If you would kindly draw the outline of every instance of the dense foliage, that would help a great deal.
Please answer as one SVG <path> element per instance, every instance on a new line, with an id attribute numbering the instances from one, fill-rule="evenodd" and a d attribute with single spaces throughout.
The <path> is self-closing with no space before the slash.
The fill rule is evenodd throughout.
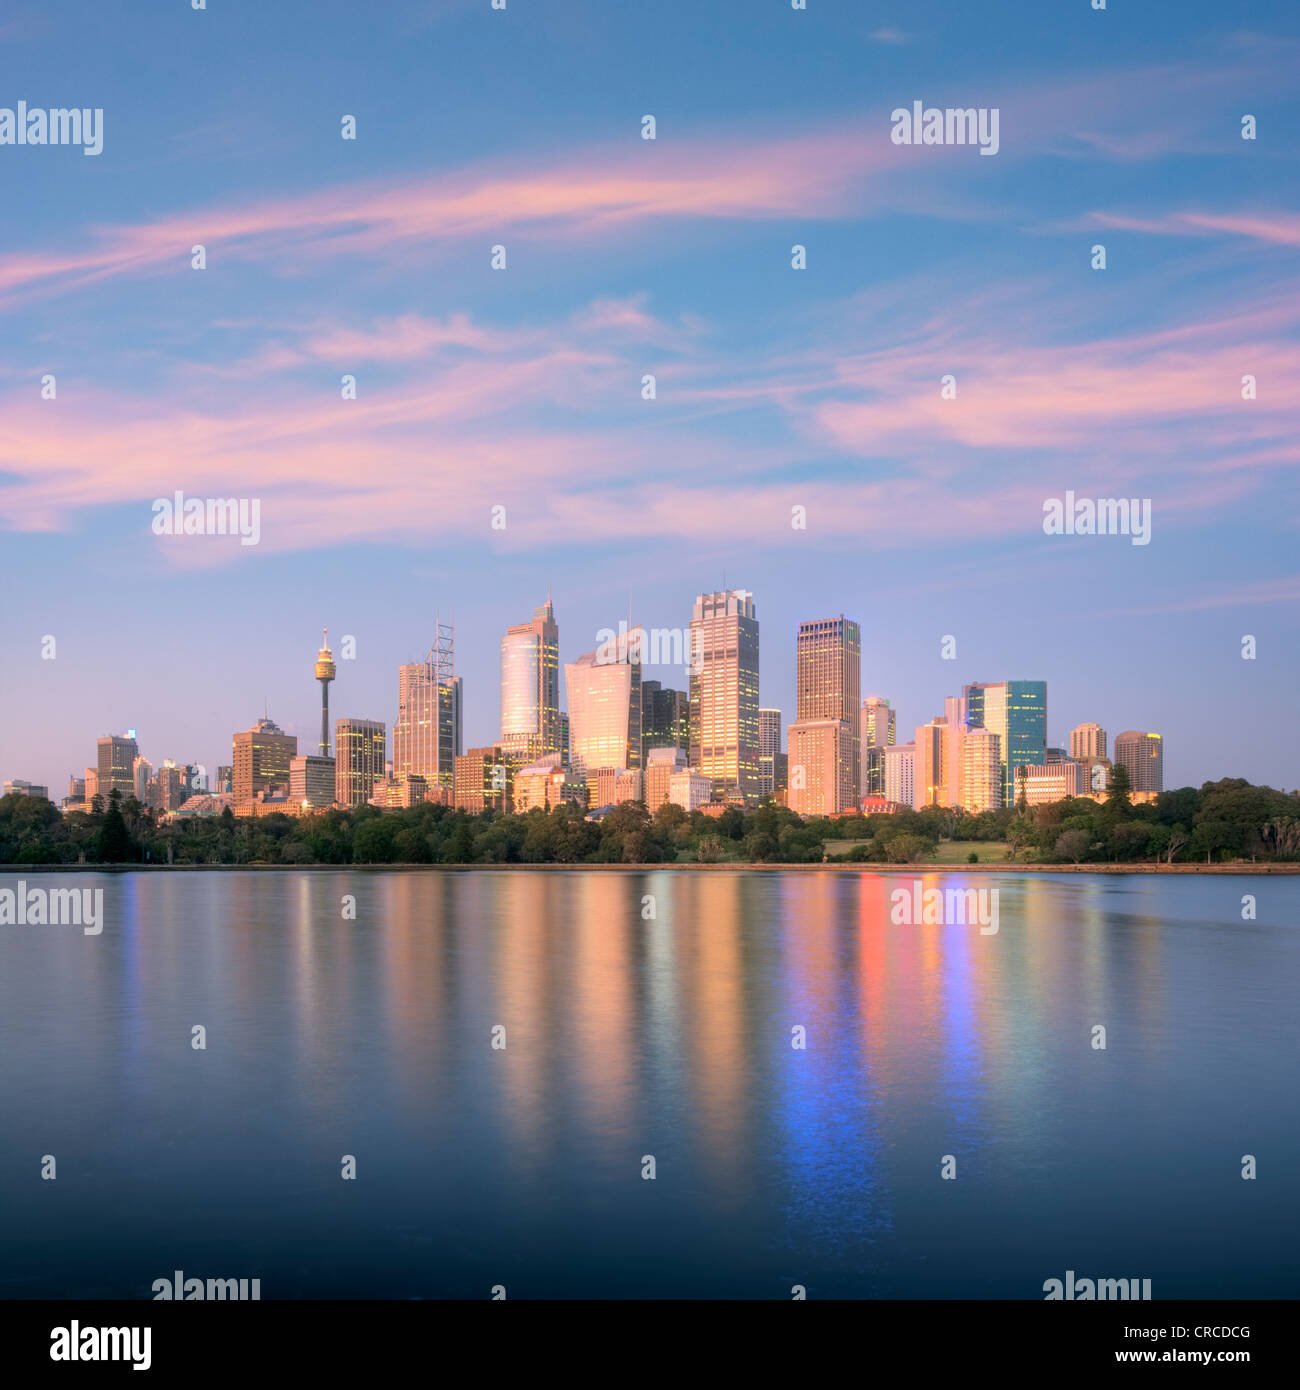
<path id="1" fill-rule="evenodd" d="M 1133 807 L 1121 778 L 1103 805 L 1080 798 L 974 815 L 952 808 L 803 821 L 791 811 L 769 804 L 751 810 L 729 809 L 717 818 L 666 804 L 652 818 L 640 803 L 623 804 L 596 823 L 569 807 L 518 815 L 486 812 L 478 816 L 433 804 L 402 810 L 380 810 L 367 806 L 297 818 L 278 813 L 254 819 L 223 815 L 160 823 L 133 798 L 65 816 L 49 801 L 17 795 L 0 798 L 0 863 L 352 864 L 821 862 L 827 841 L 856 841 L 847 857 L 857 862 L 921 863 L 934 857 L 944 841 L 982 841 L 1006 844 L 1005 859 L 1025 864 L 1257 859 L 1300 860 L 1300 796 L 1232 779 L 1164 792 L 1155 802 Z"/>

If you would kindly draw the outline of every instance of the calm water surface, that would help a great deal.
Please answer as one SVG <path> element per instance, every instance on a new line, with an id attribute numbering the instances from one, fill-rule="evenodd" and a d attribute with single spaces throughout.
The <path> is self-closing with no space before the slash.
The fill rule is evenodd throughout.
<path id="1" fill-rule="evenodd" d="M 497 1283 L 512 1297 L 788 1297 L 794 1283 L 814 1297 L 1042 1297 L 1043 1280 L 1064 1275 L 1152 1278 L 1154 1298 L 1299 1296 L 1300 1132 L 1296 1087 L 1300 881 L 1254 877 L 927 876 L 926 885 L 998 888 L 1000 929 L 890 925 L 890 891 L 911 879 L 881 875 L 353 871 L 28 877 L 32 885 L 104 888 L 106 930 L 90 939 L 74 928 L 0 926 L 0 1296 L 147 1297 L 161 1276 L 261 1277 L 263 1297 L 487 1297 Z M 1241 1180 L 1241 1155 L 1257 1156 L 1259 1179 Z M 57 1180 L 40 1180 L 43 1154 L 57 1157 Z M 342 1155 L 356 1156 L 357 1180 L 340 1180 Z M 1257 920 L 1240 920 L 1244 893 L 1257 897 Z M 190 1047 L 194 1024 L 207 1028 L 206 1051 Z M 642 1180 L 642 1156 L 655 1156 L 656 1180 Z M 940 1179 L 945 1154 L 956 1158 L 956 1180 Z M 1095 1024 L 1108 1030 L 1104 1052 L 1090 1045 Z"/>

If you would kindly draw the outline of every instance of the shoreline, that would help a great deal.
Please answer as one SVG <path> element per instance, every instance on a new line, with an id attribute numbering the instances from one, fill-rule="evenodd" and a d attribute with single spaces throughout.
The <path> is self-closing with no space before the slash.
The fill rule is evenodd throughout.
<path id="1" fill-rule="evenodd" d="M 1000 863 L 960 864 L 920 863 L 901 865 L 835 861 L 809 864 L 752 862 L 700 863 L 506 863 L 438 864 L 416 863 L 361 864 L 34 864 L 0 865 L 0 875 L 85 873 L 308 872 L 350 873 L 355 872 L 418 871 L 435 873 L 496 871 L 517 872 L 598 872 L 647 873 L 653 872 L 758 873 L 946 874 L 950 875 L 988 873 L 1008 875 L 1040 874 L 1183 875 L 1197 874 L 1215 876 L 1300 875 L 1300 862 L 1200 864 L 1067 864 L 1063 865 Z"/>

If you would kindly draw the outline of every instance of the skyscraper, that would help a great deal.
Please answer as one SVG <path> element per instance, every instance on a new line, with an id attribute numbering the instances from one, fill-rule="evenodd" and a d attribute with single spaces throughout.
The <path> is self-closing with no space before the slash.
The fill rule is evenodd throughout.
<path id="1" fill-rule="evenodd" d="M 883 775 L 883 748 L 894 745 L 896 737 L 896 712 L 891 708 L 889 700 L 869 695 L 863 700 L 859 710 L 858 723 L 859 758 L 859 792 L 861 796 L 884 794 Z"/>
<path id="2" fill-rule="evenodd" d="M 919 809 L 929 806 L 948 806 L 947 792 L 949 755 L 948 726 L 943 717 L 936 717 L 927 724 L 916 728 L 914 743 L 914 808 Z"/>
<path id="3" fill-rule="evenodd" d="M 903 745 L 891 745 L 883 751 L 885 798 L 902 806 L 913 807 L 915 796 L 915 743 L 910 743 Z"/>
<path id="4" fill-rule="evenodd" d="M 774 796 L 776 788 L 776 759 L 781 750 L 781 733 L 782 713 L 781 709 L 761 708 L 758 713 L 759 723 L 759 796 L 764 798 Z"/>
<path id="5" fill-rule="evenodd" d="M 320 684 L 322 701 L 321 720 L 321 731 L 318 756 L 323 757 L 329 756 L 328 689 L 330 683 L 336 678 L 336 668 L 327 641 L 327 629 L 323 629 L 323 645 L 318 654 L 314 669 L 316 678 Z"/>
<path id="6" fill-rule="evenodd" d="M 119 791 L 123 799 L 134 795 L 134 763 L 139 754 L 138 743 L 133 734 L 126 736 L 110 735 L 97 739 L 97 792 L 103 799 L 106 806 L 113 790 Z"/>
<path id="7" fill-rule="evenodd" d="M 696 598 L 691 625 L 690 734 L 690 765 L 711 779 L 715 794 L 725 799 L 758 800 L 759 625 L 751 592 L 731 589 L 703 594 Z"/>
<path id="8" fill-rule="evenodd" d="M 436 641 L 423 661 L 399 666 L 399 711 L 394 729 L 393 776 L 398 781 L 414 776 L 423 777 L 430 788 L 443 787 L 450 794 L 454 784 L 454 759 L 462 750 L 462 679 L 454 674 L 454 625 L 435 620 Z"/>
<path id="9" fill-rule="evenodd" d="M 689 700 L 687 692 L 663 687 L 659 681 L 643 680 L 641 684 L 642 694 L 642 746 L 644 755 L 654 748 L 689 748 Z"/>
<path id="10" fill-rule="evenodd" d="M 836 618 L 800 622 L 796 642 L 796 720 L 789 728 L 790 783 L 789 805 L 804 814 L 836 814 L 856 804 L 859 792 L 860 627 L 842 615 Z M 847 767 L 830 770 L 825 758 L 849 759 Z M 801 793 L 795 782 L 800 766 L 808 794 Z M 811 795 L 814 778 L 825 789 L 822 796 Z M 844 725 L 844 729 L 826 729 L 826 720 Z M 801 760 L 805 755 L 813 761 L 805 764 Z"/>
<path id="11" fill-rule="evenodd" d="M 1046 740 L 1047 698 L 1046 681 L 1005 681 L 995 683 L 977 683 L 966 686 L 963 693 L 967 722 L 974 726 L 988 728 L 999 736 L 1003 771 L 1003 799 L 1006 806 L 1015 805 L 1017 792 L 1016 769 L 1021 766 L 1046 766 Z"/>
<path id="12" fill-rule="evenodd" d="M 335 723 L 335 782 L 334 799 L 339 806 L 348 807 L 365 804 L 370 800 L 376 784 L 385 778 L 386 746 L 386 727 L 384 722 L 342 717 Z"/>
<path id="13" fill-rule="evenodd" d="M 549 593 L 545 605 L 535 610 L 533 621 L 511 627 L 500 641 L 501 743 L 507 751 L 538 757 L 561 752 L 561 723 L 559 701 L 559 655 L 558 630 Z"/>
<path id="14" fill-rule="evenodd" d="M 259 792 L 270 792 L 276 789 L 288 790 L 290 762 L 297 754 L 297 737 L 287 734 L 268 718 L 261 718 L 247 731 L 237 732 L 233 737 L 233 781 L 234 803 L 236 807 L 252 804 Z"/>
<path id="15" fill-rule="evenodd" d="M 1161 734 L 1129 730 L 1116 735 L 1114 746 L 1114 762 L 1126 767 L 1133 792 L 1160 793 L 1163 789 L 1163 740 Z"/>
<path id="16" fill-rule="evenodd" d="M 960 742 L 960 785 L 959 804 L 972 813 L 1000 809 L 1003 804 L 1003 781 L 1001 752 L 998 736 L 990 730 L 979 726 L 964 725 Z"/>
<path id="17" fill-rule="evenodd" d="M 640 768 L 642 760 L 642 702 L 639 630 L 635 630 L 565 665 L 570 741 L 570 762 L 591 772 L 601 769 Z"/>

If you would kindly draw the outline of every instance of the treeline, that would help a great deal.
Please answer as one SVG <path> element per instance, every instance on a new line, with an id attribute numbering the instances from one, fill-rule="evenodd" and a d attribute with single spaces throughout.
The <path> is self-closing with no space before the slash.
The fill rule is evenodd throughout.
<path id="1" fill-rule="evenodd" d="M 1117 766 L 1106 800 L 1100 803 L 1084 798 L 1070 798 L 1033 808 L 1023 806 L 974 815 L 955 808 L 936 808 L 836 822 L 839 839 L 863 839 L 845 857 L 858 862 L 923 862 L 934 855 L 943 841 L 990 841 L 1006 843 L 1006 860 L 1024 863 L 1229 862 L 1237 860 L 1300 860 L 1300 793 L 1286 793 L 1235 778 L 1162 792 L 1154 801 L 1134 806 L 1124 768 Z"/>
<path id="2" fill-rule="evenodd" d="M 254 819 L 222 815 L 160 823 L 137 800 L 113 794 L 107 806 L 64 816 L 48 801 L 13 794 L 0 800 L 0 864 L 128 863 L 178 864 L 381 864 L 821 862 L 829 841 L 856 841 L 845 857 L 857 863 L 908 863 L 932 860 L 946 841 L 981 841 L 1006 844 L 1005 858 L 1020 863 L 1109 863 L 1165 861 L 1300 860 L 1300 796 L 1232 779 L 1164 792 L 1152 803 L 1134 806 L 1123 775 L 1117 775 L 1105 803 L 1079 798 L 972 815 L 956 808 L 936 808 L 885 815 L 802 820 L 791 811 L 768 803 L 754 809 L 729 808 L 718 818 L 665 804 L 651 817 L 641 803 L 622 804 L 597 823 L 570 806 L 518 815 L 488 811 L 476 816 L 433 803 L 396 811 L 363 806 L 300 818 L 277 813 Z"/>

